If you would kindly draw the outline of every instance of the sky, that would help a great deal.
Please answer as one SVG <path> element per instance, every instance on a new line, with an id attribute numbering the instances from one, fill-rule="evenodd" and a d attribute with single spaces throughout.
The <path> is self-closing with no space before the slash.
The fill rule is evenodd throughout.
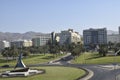
<path id="1" fill-rule="evenodd" d="M 0 0 L 0 32 L 13 32 L 24 33 L 28 31 L 32 31 L 45 33 L 49 33 L 53 31 L 58 32 L 59 32 L 62 30 L 73 29 L 81 34 L 82 34 L 83 30 L 91 28 L 107 28 L 107 30 L 111 30 L 118 31 L 118 26 L 120 26 L 120 0 Z"/>

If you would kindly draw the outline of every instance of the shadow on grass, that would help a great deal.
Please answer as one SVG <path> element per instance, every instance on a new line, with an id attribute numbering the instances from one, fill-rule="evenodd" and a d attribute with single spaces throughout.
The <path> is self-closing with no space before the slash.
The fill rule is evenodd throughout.
<path id="1" fill-rule="evenodd" d="M 103 57 L 101 56 L 96 56 L 94 57 L 88 58 L 85 60 L 95 59 Z"/>
<path id="2" fill-rule="evenodd" d="M 28 56 L 28 58 L 32 58 L 40 56 L 45 56 L 43 54 L 41 55 L 32 55 Z"/>
<path id="3" fill-rule="evenodd" d="M 55 57 L 53 56 L 46 56 L 41 59 L 53 59 Z"/>
<path id="4" fill-rule="evenodd" d="M 0 59 L 0 63 L 3 63 L 8 61 Z"/>
<path id="5" fill-rule="evenodd" d="M 14 61 L 15 60 L 6 60 L 0 59 L 0 63 L 6 63 Z"/>
<path id="6" fill-rule="evenodd" d="M 99 58 L 106 57 L 114 57 L 116 56 L 112 55 L 100 56 L 99 55 L 97 56 L 97 55 L 90 58 L 85 59 L 87 60 Z"/>

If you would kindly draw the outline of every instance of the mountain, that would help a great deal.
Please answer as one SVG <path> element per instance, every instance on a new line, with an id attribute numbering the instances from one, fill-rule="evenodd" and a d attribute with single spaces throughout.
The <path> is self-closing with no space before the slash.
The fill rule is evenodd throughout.
<path id="1" fill-rule="evenodd" d="M 114 34 L 119 34 L 118 31 L 107 30 L 107 34 L 109 35 Z"/>
<path id="2" fill-rule="evenodd" d="M 36 36 L 36 35 L 40 35 L 44 33 L 37 32 L 29 31 L 30 32 L 22 33 L 13 33 L 7 32 L 3 33 L 5 32 L 0 32 L 0 41 L 7 40 L 8 41 L 12 41 L 21 39 L 25 39 L 29 40 Z M 107 33 L 108 35 L 113 34 L 118 34 L 118 32 L 117 31 L 107 30 Z"/>
<path id="3" fill-rule="evenodd" d="M 28 39 L 26 40 L 32 39 L 34 36 L 39 35 L 44 33 L 36 32 L 28 31 L 30 32 L 22 33 L 13 33 L 7 32 L 3 33 L 5 32 L 0 32 L 0 41 L 4 40 L 11 41 L 22 39 Z"/>

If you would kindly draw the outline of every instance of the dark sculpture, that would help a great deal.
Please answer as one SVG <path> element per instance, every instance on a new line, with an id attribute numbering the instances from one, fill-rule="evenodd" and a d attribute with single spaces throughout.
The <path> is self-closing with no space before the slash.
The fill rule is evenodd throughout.
<path id="1" fill-rule="evenodd" d="M 19 67 L 20 68 L 26 68 L 26 67 L 22 60 L 22 53 L 19 54 L 21 55 L 19 55 L 17 63 L 14 69 Z"/>

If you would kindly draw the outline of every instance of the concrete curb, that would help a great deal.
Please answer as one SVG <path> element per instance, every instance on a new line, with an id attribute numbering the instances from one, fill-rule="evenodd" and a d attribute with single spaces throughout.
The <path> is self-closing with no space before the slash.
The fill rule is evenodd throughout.
<path id="1" fill-rule="evenodd" d="M 92 79 L 92 77 L 94 74 L 94 72 L 86 68 L 84 68 L 88 73 L 85 77 L 78 79 L 81 80 L 89 80 L 91 77 Z"/>

